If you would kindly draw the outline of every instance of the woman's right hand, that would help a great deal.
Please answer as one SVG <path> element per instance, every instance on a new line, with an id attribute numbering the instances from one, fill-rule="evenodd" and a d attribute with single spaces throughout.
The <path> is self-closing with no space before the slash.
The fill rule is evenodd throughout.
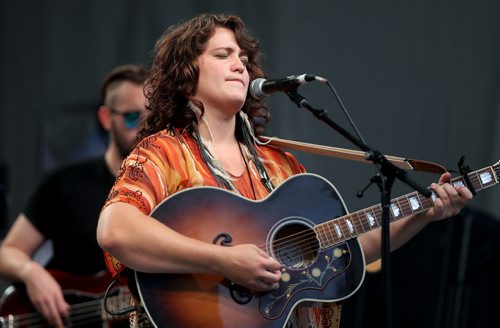
<path id="1" fill-rule="evenodd" d="M 216 271 L 235 283 L 248 288 L 254 291 L 267 291 L 274 288 L 281 278 L 281 264 L 261 249 L 254 245 L 246 244 L 227 247 L 222 247 L 217 257 Z"/>

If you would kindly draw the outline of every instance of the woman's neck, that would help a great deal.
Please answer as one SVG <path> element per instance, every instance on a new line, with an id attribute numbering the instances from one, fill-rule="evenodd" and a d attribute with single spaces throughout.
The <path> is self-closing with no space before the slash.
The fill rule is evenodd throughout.
<path id="1" fill-rule="evenodd" d="M 225 171 L 235 176 L 239 176 L 243 173 L 244 167 L 244 163 L 242 159 L 238 142 L 235 136 L 236 120 L 234 116 L 232 118 L 228 119 L 206 115 L 205 114 L 199 123 L 199 131 L 205 145 L 210 152 L 221 164 Z"/>
<path id="2" fill-rule="evenodd" d="M 221 115 L 214 115 L 209 112 L 205 112 L 199 124 L 199 130 L 201 137 L 205 140 L 213 142 L 222 147 L 223 146 L 237 145 L 235 134 L 236 124 L 236 120 L 235 116 L 229 117 L 225 117 Z"/>

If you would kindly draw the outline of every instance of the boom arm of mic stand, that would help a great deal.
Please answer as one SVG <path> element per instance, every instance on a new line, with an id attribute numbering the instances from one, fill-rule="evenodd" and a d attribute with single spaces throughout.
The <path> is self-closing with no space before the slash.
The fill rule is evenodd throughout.
<path id="1" fill-rule="evenodd" d="M 358 138 L 353 135 L 328 117 L 327 112 L 323 109 L 319 109 L 315 108 L 309 104 L 306 98 L 301 95 L 296 91 L 286 92 L 290 99 L 300 108 L 305 108 L 311 112 L 315 117 L 324 122 L 366 153 L 366 159 L 371 161 L 380 166 L 381 173 L 385 175 L 393 174 L 397 178 L 423 195 L 427 197 L 431 197 L 431 192 L 419 185 L 407 176 L 406 172 L 392 164 L 383 154 L 378 151 L 372 149 Z"/>

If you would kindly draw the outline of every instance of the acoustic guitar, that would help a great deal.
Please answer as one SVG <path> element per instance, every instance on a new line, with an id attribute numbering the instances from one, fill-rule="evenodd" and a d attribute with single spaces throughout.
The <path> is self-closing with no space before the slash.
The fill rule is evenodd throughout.
<path id="1" fill-rule="evenodd" d="M 349 297 L 360 287 L 365 275 L 364 257 L 356 236 L 381 226 L 382 207 L 377 205 L 349 214 L 341 198 L 333 185 L 322 177 L 311 174 L 301 174 L 292 177 L 262 200 L 252 201 L 225 190 L 211 187 L 192 188 L 175 194 L 161 203 L 152 213 L 153 217 L 180 233 L 205 242 L 227 246 L 250 243 L 259 246 L 283 265 L 281 282 L 277 288 L 268 292 L 256 293 L 217 275 L 189 274 L 156 274 L 135 272 L 136 284 L 147 313 L 156 327 L 284 327 L 294 308 L 301 302 L 339 302 Z M 430 209 L 436 196 L 433 192 L 430 198 L 414 192 L 391 200 L 390 222 Z M 499 163 L 467 174 L 476 192 L 499 183 L 500 171 Z M 451 180 L 453 186 L 466 186 L 464 177 L 458 177 Z"/>
<path id="2" fill-rule="evenodd" d="M 48 270 L 62 287 L 65 299 L 70 305 L 69 315 L 64 322 L 65 327 L 106 327 L 128 319 L 128 315 L 114 316 L 107 313 L 104 309 L 104 292 L 108 286 L 112 281 L 111 277 L 105 272 L 94 276 L 82 276 L 54 270 Z M 25 327 L 50 327 L 45 318 L 36 311 L 31 302 L 23 287 L 9 286 L 5 291 L 0 299 L 0 327 L 4 328 Z M 121 285 L 108 297 L 107 302 L 108 309 L 113 312 L 117 312 L 125 308 L 129 308 L 131 303 L 131 296 L 127 287 Z"/>

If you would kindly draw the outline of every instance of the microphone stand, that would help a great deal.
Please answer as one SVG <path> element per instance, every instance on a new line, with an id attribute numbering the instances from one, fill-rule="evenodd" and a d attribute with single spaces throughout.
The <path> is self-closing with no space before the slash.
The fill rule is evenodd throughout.
<path id="1" fill-rule="evenodd" d="M 392 297 L 390 247 L 390 224 L 391 188 L 396 178 L 408 185 L 426 197 L 431 197 L 431 191 L 420 186 L 407 176 L 406 172 L 394 165 L 380 152 L 373 149 L 329 118 L 325 110 L 315 108 L 309 104 L 306 98 L 301 95 L 295 90 L 286 93 L 289 97 L 299 108 L 303 107 L 310 111 L 314 116 L 328 125 L 365 152 L 365 158 L 373 162 L 381 174 L 377 182 L 381 193 L 382 217 L 382 233 L 381 246 L 382 272 L 385 289 L 386 319 L 387 321 L 385 327 L 392 328 Z"/>

